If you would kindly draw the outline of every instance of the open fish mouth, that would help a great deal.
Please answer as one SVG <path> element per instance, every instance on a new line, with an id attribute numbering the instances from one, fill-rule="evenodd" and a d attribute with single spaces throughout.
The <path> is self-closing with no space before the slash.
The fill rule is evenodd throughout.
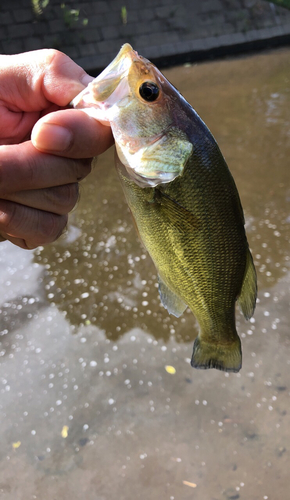
<path id="1" fill-rule="evenodd" d="M 112 118 L 110 111 L 112 107 L 130 94 L 130 89 L 128 83 L 128 77 L 131 66 L 134 60 L 138 59 L 138 55 L 129 44 L 125 44 L 112 62 L 79 94 L 71 101 L 70 105 L 75 108 L 84 110 L 87 114 L 108 125 Z"/>

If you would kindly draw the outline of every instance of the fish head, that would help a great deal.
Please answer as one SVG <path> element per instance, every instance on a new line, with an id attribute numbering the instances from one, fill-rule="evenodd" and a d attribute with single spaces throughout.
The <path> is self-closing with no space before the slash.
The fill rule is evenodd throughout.
<path id="1" fill-rule="evenodd" d="M 154 186 L 171 181 L 181 174 L 187 161 L 193 150 L 193 146 L 186 134 L 177 124 L 183 120 L 178 119 L 178 102 L 184 100 L 175 88 L 169 83 L 161 72 L 148 60 L 137 53 L 129 44 L 124 44 L 116 57 L 99 76 L 90 83 L 72 102 L 73 107 L 81 109 L 106 125 L 111 126 L 115 141 L 118 157 L 126 168 L 128 174 L 138 184 L 143 187 Z"/>

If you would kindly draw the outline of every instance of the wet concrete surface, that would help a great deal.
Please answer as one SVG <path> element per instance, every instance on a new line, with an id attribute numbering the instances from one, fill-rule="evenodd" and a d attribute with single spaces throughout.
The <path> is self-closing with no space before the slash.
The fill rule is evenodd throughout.
<path id="1" fill-rule="evenodd" d="M 113 164 L 113 150 L 99 158 L 92 174 L 82 185 L 80 204 L 72 214 L 68 234 L 53 245 L 33 251 L 23 251 L 5 242 L 0 244 L 0 341 L 0 408 L 1 430 L 0 465 L 0 498 L 6 500 L 54 499 L 119 500 L 145 499 L 184 500 L 272 500 L 287 498 L 289 483 L 289 370 L 290 366 L 289 303 L 290 273 L 289 243 L 290 229 L 290 180 L 289 165 L 290 143 L 290 84 L 289 49 L 251 57 L 176 68 L 165 74 L 192 104 L 213 132 L 226 158 L 238 186 L 246 216 L 248 237 L 258 271 L 259 297 L 254 319 L 247 323 L 237 310 L 237 325 L 243 347 L 243 368 L 239 374 L 193 370 L 189 364 L 198 325 L 189 310 L 179 319 L 169 316 L 160 304 L 156 286 L 156 271 L 137 238 Z M 173 374 L 166 372 L 167 365 L 176 368 Z"/>

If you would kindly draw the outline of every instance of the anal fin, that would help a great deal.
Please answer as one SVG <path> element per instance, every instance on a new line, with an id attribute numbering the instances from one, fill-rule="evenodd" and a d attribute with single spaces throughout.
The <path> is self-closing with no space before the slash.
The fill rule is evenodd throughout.
<path id="1" fill-rule="evenodd" d="M 185 310 L 188 305 L 174 293 L 168 287 L 158 275 L 158 287 L 161 300 L 163 306 L 167 309 L 169 313 L 179 318 Z"/>

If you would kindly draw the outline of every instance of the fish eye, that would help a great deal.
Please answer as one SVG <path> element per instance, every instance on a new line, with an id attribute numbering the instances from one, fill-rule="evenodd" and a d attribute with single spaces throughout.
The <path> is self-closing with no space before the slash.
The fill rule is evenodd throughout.
<path id="1" fill-rule="evenodd" d="M 140 96 L 147 102 L 151 102 L 155 101 L 158 97 L 159 93 L 159 88 L 155 83 L 147 81 L 149 82 L 143 82 L 139 89 Z"/>

